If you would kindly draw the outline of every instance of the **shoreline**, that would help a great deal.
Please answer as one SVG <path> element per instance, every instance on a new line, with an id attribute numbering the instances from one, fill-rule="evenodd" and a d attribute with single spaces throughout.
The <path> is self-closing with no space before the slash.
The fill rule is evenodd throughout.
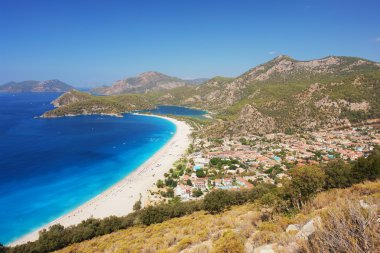
<path id="1" fill-rule="evenodd" d="M 11 242 L 6 246 L 14 246 L 37 240 L 39 235 L 39 231 L 43 229 L 48 229 L 51 225 L 60 224 L 66 227 L 72 225 L 78 224 L 82 221 L 92 217 L 95 218 L 104 218 L 112 215 L 119 216 L 126 215 L 133 211 L 133 205 L 139 200 L 141 195 L 141 200 L 143 204 L 147 201 L 149 190 L 159 179 L 163 178 L 164 174 L 172 167 L 173 163 L 181 157 L 188 147 L 190 143 L 190 139 L 191 129 L 189 125 L 182 121 L 163 116 L 134 113 L 132 114 L 153 117 L 159 117 L 170 121 L 176 125 L 176 131 L 170 140 L 147 160 L 129 174 L 119 181 L 98 195 L 69 212 L 61 216 L 55 220 Z"/>

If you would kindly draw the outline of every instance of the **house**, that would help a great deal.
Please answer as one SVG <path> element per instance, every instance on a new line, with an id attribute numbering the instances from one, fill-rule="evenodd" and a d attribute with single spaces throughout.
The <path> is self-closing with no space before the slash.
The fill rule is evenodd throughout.
<path id="1" fill-rule="evenodd" d="M 237 179 L 236 177 L 236 183 L 245 188 L 253 188 L 253 185 L 243 178 L 242 177 L 238 177 Z"/>
<path id="2" fill-rule="evenodd" d="M 206 190 L 207 188 L 207 183 L 206 179 L 202 178 L 198 178 L 191 183 L 193 183 L 193 187 L 201 190 Z"/>
<path id="3" fill-rule="evenodd" d="M 231 178 L 224 178 L 223 181 L 223 185 L 226 186 L 231 186 L 233 181 Z"/>
<path id="4" fill-rule="evenodd" d="M 229 174 L 236 174 L 237 172 L 237 170 L 227 170 L 226 172 Z"/>
<path id="5" fill-rule="evenodd" d="M 218 187 L 224 185 L 222 183 L 222 179 L 216 179 L 214 180 L 215 186 L 216 187 Z"/>
<path id="6" fill-rule="evenodd" d="M 209 159 L 201 157 L 195 157 L 194 159 L 194 163 L 197 164 L 202 165 L 204 166 L 209 164 Z"/>
<path id="7" fill-rule="evenodd" d="M 179 184 L 175 187 L 174 192 L 175 196 L 178 196 L 185 200 L 185 199 L 189 199 L 191 196 L 191 187 L 187 185 L 181 184 Z"/>

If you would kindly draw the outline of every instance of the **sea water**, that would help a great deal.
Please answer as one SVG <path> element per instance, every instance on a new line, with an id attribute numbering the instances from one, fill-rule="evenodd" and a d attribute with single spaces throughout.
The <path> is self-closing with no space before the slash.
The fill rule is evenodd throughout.
<path id="1" fill-rule="evenodd" d="M 89 200 L 120 180 L 143 163 L 158 150 L 172 137 L 176 130 L 176 126 L 172 122 L 159 118 L 127 114 L 122 118 L 106 116 L 83 116 L 48 119 L 33 118 L 52 108 L 50 102 L 60 94 L 53 93 L 28 93 L 10 94 L 2 93 L 0 97 L 0 243 L 6 244 L 52 221 Z"/>

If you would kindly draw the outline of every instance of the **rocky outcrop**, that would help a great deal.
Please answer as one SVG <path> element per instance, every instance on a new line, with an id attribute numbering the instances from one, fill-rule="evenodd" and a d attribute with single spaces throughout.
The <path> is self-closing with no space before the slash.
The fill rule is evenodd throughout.
<path id="1" fill-rule="evenodd" d="M 52 105 L 54 105 L 54 107 L 59 107 L 71 104 L 78 102 L 87 100 L 91 98 L 91 95 L 86 93 L 77 91 L 76 90 L 72 90 L 68 92 L 67 92 L 60 96 L 56 99 L 51 102 Z"/>
<path id="2" fill-rule="evenodd" d="M 226 133 L 239 133 L 243 135 L 246 135 L 250 133 L 256 133 L 261 134 L 273 132 L 276 127 L 275 120 L 271 117 L 266 116 L 259 112 L 253 105 L 247 104 L 241 111 L 239 115 L 238 119 L 232 121 L 227 123 L 226 129 Z"/>
<path id="3" fill-rule="evenodd" d="M 307 240 L 310 235 L 311 235 L 321 226 L 322 222 L 321 217 L 317 216 L 306 223 L 300 230 L 296 235 L 297 240 L 298 239 L 302 239 Z"/>

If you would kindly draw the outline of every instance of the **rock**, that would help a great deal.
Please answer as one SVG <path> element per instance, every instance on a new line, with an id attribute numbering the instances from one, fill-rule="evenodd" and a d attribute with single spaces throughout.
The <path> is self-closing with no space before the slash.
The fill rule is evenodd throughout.
<path id="1" fill-rule="evenodd" d="M 286 230 L 287 234 L 288 233 L 299 231 L 300 227 L 298 224 L 289 224 Z"/>
<path id="2" fill-rule="evenodd" d="M 299 245 L 295 242 L 290 242 L 290 243 L 285 245 L 281 245 L 277 246 L 279 252 L 294 253 L 300 252 L 299 247 Z"/>
<path id="3" fill-rule="evenodd" d="M 276 244 L 268 244 L 266 245 L 265 245 L 258 247 L 254 249 L 254 253 L 275 253 L 274 246 L 275 248 Z"/>
<path id="4" fill-rule="evenodd" d="M 370 207 L 370 205 L 366 203 L 362 198 L 360 201 L 359 199 L 359 202 L 360 206 L 364 209 L 369 209 Z"/>
<path id="5" fill-rule="evenodd" d="M 297 234 L 296 237 L 298 239 L 306 239 L 312 234 L 316 231 L 316 230 L 321 224 L 321 218 L 318 216 L 317 216 L 305 224 Z"/>

